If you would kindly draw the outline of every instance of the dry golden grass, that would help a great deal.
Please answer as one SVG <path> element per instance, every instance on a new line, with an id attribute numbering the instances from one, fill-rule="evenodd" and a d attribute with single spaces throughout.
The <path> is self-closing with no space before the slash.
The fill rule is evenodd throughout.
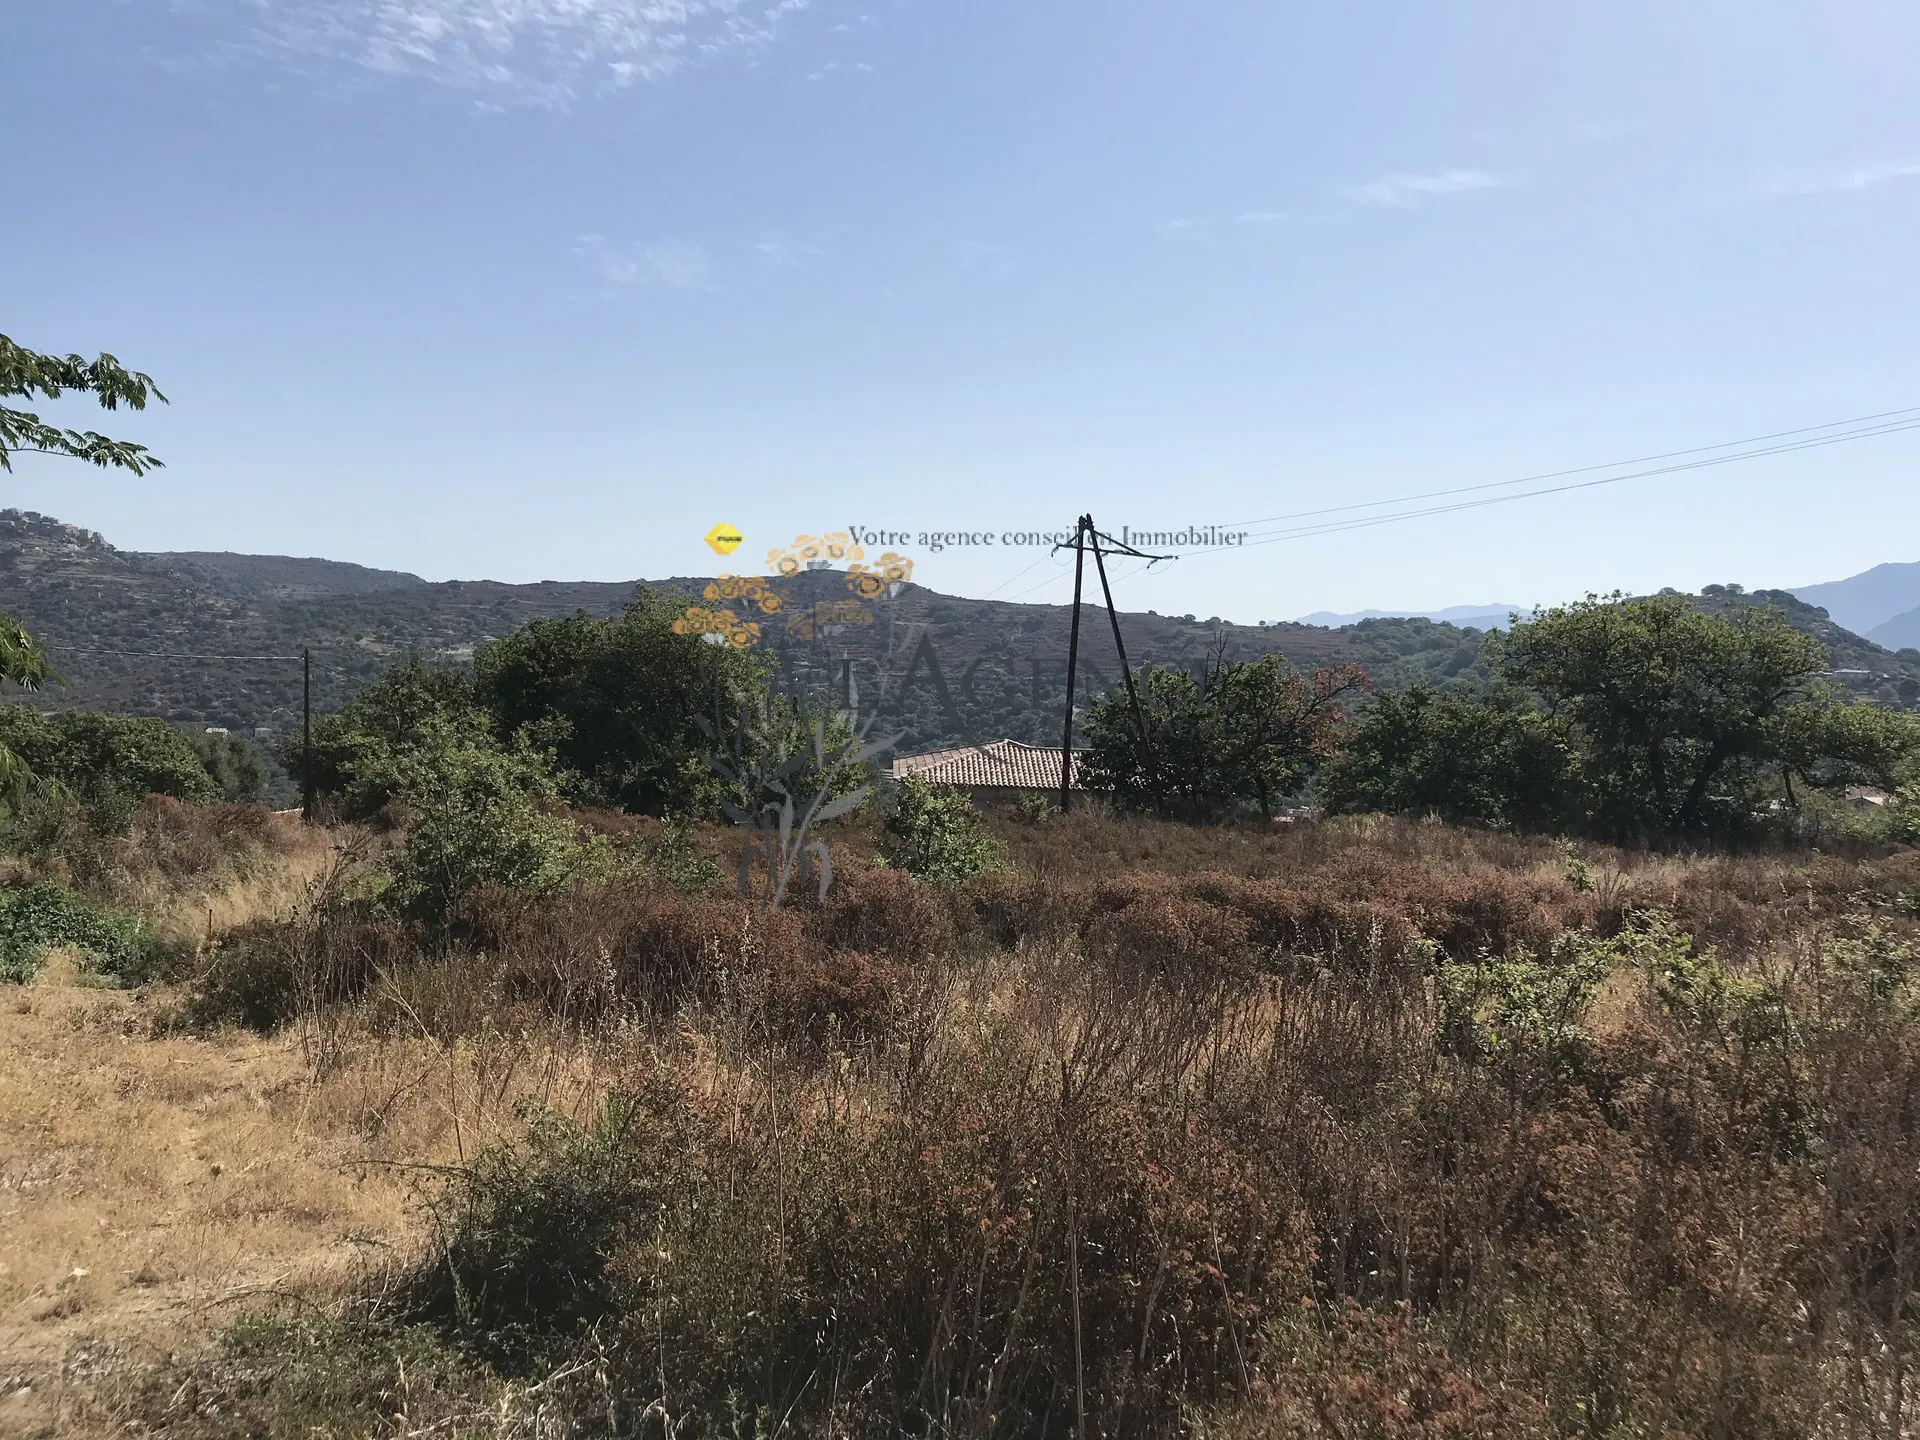
<path id="1" fill-rule="evenodd" d="M 188 1039 L 163 1019 L 173 999 L 93 989 L 69 960 L 0 999 L 0 1435 L 109 1434 L 125 1421 L 109 1379 L 207 1348 L 236 1316 L 271 1299 L 330 1307 L 421 1251 L 420 1184 L 524 1129 L 523 1100 L 584 1120 L 615 1093 L 651 1096 L 645 1124 L 685 1125 L 654 1159 L 699 1211 L 733 1225 L 630 1251 L 696 1317 L 732 1316 L 726 1285 L 805 1269 L 849 1316 L 892 1314 L 884 1339 L 929 1373 L 963 1348 L 954 1326 L 913 1329 L 934 1290 L 1018 1315 L 1039 1253 L 1026 1365 L 1045 1372 L 1081 1324 L 1078 1268 L 1067 1292 L 1061 1235 L 1099 1237 L 1076 1261 L 1114 1315 L 1186 1283 L 1164 1324 L 1182 1337 L 1195 1396 L 1246 1396 L 1212 1434 L 1548 1434 L 1535 1412 L 1570 1343 L 1533 1336 L 1526 1306 L 1580 1284 L 1582 1312 L 1673 1326 L 1672 1339 L 1621 1352 L 1623 1374 L 1660 1353 L 1755 1355 L 1753 1376 L 1791 1357 L 1761 1323 L 1716 1310 L 1727 1275 L 1714 1247 L 1767 1219 L 1783 1252 L 1850 1256 L 1843 1238 L 1905 1215 L 1911 1115 L 1890 1110 L 1874 1130 L 1849 1118 L 1900 1098 L 1878 1078 L 1909 1054 L 1906 1022 L 1858 1031 L 1883 1048 L 1854 1076 L 1841 1046 L 1807 1054 L 1833 1095 L 1822 1154 L 1888 1159 L 1886 1176 L 1787 1164 L 1745 1192 L 1737 1159 L 1774 1135 L 1746 1074 L 1663 1015 L 1644 971 L 1616 971 L 1588 1011 L 1590 1095 L 1542 1070 L 1500 1070 L 1451 1055 L 1435 1028 L 1431 985 L 1372 940 L 1337 951 L 1315 930 L 1359 905 L 1460 953 L 1521 951 L 1561 927 L 1608 929 L 1635 907 L 1663 905 L 1745 971 L 1783 966 L 1860 902 L 1914 894 L 1920 859 L 1650 855 L 1585 848 L 1583 876 L 1560 845 L 1397 822 L 1207 831 L 1090 816 L 1001 831 L 1020 870 L 947 897 L 850 856 L 834 898 L 751 926 L 725 897 L 686 898 L 640 884 L 537 901 L 497 895 L 465 912 L 454 953 L 418 946 L 273 1038 L 233 1031 Z M 184 938 L 291 915 L 335 862 L 339 834 L 266 835 L 256 862 L 177 877 L 128 871 L 117 894 Z M 1173 1369 L 1147 1377 L 1145 1330 L 1105 1340 L 1107 1396 L 1172 1414 Z M 1801 1293 L 1866 1311 L 1845 1285 L 1796 1276 L 1766 1286 L 1767 1325 L 1786 1333 Z M 1321 1405 L 1360 1417 L 1400 1406 L 1402 1392 L 1425 1394 L 1445 1419 L 1426 1428 L 1330 1428 Z M 1447 1333 L 1470 1283 L 1522 1358 Z M 1638 1183 L 1680 1217 L 1630 1253 Z M 1684 1365 L 1644 1390 L 1676 1415 L 1703 1413 Z M 1540 1270 L 1530 1290 L 1477 1265 L 1502 1247 Z M 1284 1324 L 1309 1291 L 1338 1319 L 1323 1336 Z M 1693 1288 L 1687 1314 L 1661 1310 L 1660 1265 Z M 1817 1195 L 1865 1216 L 1820 1230 Z M 1730 1369 L 1713 1394 L 1743 1394 L 1752 1376 Z M 694 1325 L 680 1361 L 714 1348 Z M 1677 1125 L 1667 1107 L 1703 1094 Z M 1426 1307 L 1422 1329 L 1395 1307 Z"/>
<path id="2" fill-rule="evenodd" d="M 32 987 L 10 993 L 0 1014 L 0 1398 L 0 1435 L 87 1433 L 70 1414 L 59 1420 L 63 1368 L 77 1355 L 131 1370 L 204 1343 L 247 1307 L 277 1295 L 326 1304 L 410 1253 L 418 1235 L 413 1204 L 420 1163 L 455 1162 L 517 1128 L 515 1106 L 529 1096 L 569 1113 L 589 1109 L 628 1061 L 622 1046 L 485 1035 L 447 1044 L 306 1026 L 271 1039 L 233 1030 L 205 1038 L 152 1033 L 155 999 L 92 988 L 57 960 Z"/>
<path id="3" fill-rule="evenodd" d="M 341 1165 L 366 1153 L 366 1144 L 312 1113 L 310 1075 L 297 1042 L 245 1036 L 148 1038 L 144 1005 L 134 997 L 74 985 L 53 965 L 33 988 L 10 996 L 0 1019 L 0 1309 L 0 1374 L 37 1380 L 43 1399 L 60 1361 L 82 1341 L 141 1350 L 173 1347 L 222 1322 L 222 1303 L 264 1287 L 325 1288 L 348 1275 L 367 1243 L 388 1241 L 402 1226 L 402 1187 L 392 1174 L 350 1176 Z M 0 1402 L 0 1429 L 27 1420 L 38 1406 L 14 1378 L 15 1395 Z"/>

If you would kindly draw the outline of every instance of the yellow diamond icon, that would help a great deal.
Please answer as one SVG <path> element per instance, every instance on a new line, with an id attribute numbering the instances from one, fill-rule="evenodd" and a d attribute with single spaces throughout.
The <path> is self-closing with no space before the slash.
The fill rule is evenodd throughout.
<path id="1" fill-rule="evenodd" d="M 743 543 L 743 536 L 735 527 L 725 524 L 715 526 L 704 538 L 709 547 L 719 554 L 725 556 L 731 553 Z"/>

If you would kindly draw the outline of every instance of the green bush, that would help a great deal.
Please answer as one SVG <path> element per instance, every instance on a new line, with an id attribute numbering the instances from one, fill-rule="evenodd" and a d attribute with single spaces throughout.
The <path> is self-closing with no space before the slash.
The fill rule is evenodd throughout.
<path id="1" fill-rule="evenodd" d="M 1443 961 L 1436 970 L 1436 995 L 1440 1002 L 1443 1048 L 1461 1058 L 1511 1071 L 1518 1067 L 1542 1067 L 1564 1076 L 1575 1073 L 1590 1041 L 1581 1024 L 1609 969 L 1615 951 L 1608 945 L 1571 932 L 1562 935 L 1549 954 L 1539 960 L 1523 951 L 1512 960 L 1483 959 L 1462 963 Z"/>
<path id="2" fill-rule="evenodd" d="M 935 786 L 920 776 L 907 775 L 898 785 L 897 804 L 885 822 L 880 856 L 886 864 L 930 883 L 954 886 L 977 874 L 1000 868 L 1002 862 L 996 842 L 983 831 L 978 813 L 964 792 Z"/>
<path id="3" fill-rule="evenodd" d="M 345 819 L 359 821 L 376 816 L 403 788 L 416 753 L 424 746 L 444 745 L 451 731 L 469 745 L 484 746 L 493 740 L 488 717 L 475 705 L 472 679 L 463 669 L 429 665 L 413 654 L 357 693 L 340 712 L 314 724 L 310 753 L 301 735 L 292 736 L 283 744 L 281 759 L 297 783 L 310 783 L 316 794 L 333 799 Z"/>
<path id="4" fill-rule="evenodd" d="M 551 1352 L 552 1343 L 616 1312 L 617 1279 L 611 1262 L 633 1226 L 658 1208 L 652 1168 L 646 1163 L 636 1127 L 636 1105 L 631 1097 L 615 1092 L 586 1126 L 537 1106 L 524 1112 L 527 1128 L 521 1139 L 485 1150 L 455 1175 L 435 1220 L 438 1232 L 435 1259 L 415 1275 L 403 1307 L 410 1318 L 434 1323 L 459 1345 L 508 1370 L 526 1370 Z"/>
<path id="5" fill-rule="evenodd" d="M 91 904 L 61 886 L 49 883 L 0 894 L 0 982 L 24 984 L 31 981 L 40 969 L 50 948 L 69 946 L 88 953 L 99 972 L 126 981 L 141 980 L 155 946 L 138 921 Z"/>
<path id="6" fill-rule="evenodd" d="M 20 758 L 39 781 L 50 783 L 85 806 L 92 824 L 105 832 L 124 833 L 141 801 L 153 793 L 193 803 L 215 803 L 223 799 L 220 787 L 206 769 L 189 735 L 159 720 L 84 712 L 45 714 L 23 706 L 0 706 L 0 745 Z"/>
<path id="7" fill-rule="evenodd" d="M 670 816 L 662 820 L 658 840 L 645 852 L 646 867 L 673 888 L 689 894 L 704 893 L 718 888 L 725 877 L 718 863 L 698 850 L 695 844 L 692 823 L 687 820 Z"/>
<path id="8" fill-rule="evenodd" d="M 475 698 L 502 737 L 524 731 L 555 753 L 563 789 L 575 803 L 612 806 L 639 813 L 712 812 L 717 806 L 718 783 L 705 762 L 712 747 L 698 724 L 721 696 L 765 693 L 759 662 L 743 651 L 706 644 L 700 636 L 675 633 L 676 608 L 644 589 L 624 614 L 605 620 L 584 615 L 539 621 L 484 647 L 475 659 Z"/>
<path id="9" fill-rule="evenodd" d="M 269 779 L 267 762 L 258 747 L 244 737 L 220 731 L 188 732 L 187 739 L 196 756 L 227 802 L 237 804 L 259 803 L 264 799 Z"/>
<path id="10" fill-rule="evenodd" d="M 371 1305 L 356 1305 L 334 1315 L 314 1306 L 242 1316 L 210 1351 L 171 1355 L 126 1388 L 127 1430 L 188 1440 L 308 1440 L 321 1436 L 365 1436 L 396 1433 L 396 1403 L 404 1403 L 404 1422 L 415 1433 L 467 1433 L 462 1421 L 497 1402 L 498 1382 L 481 1366 L 455 1352 L 430 1326 L 392 1326 Z"/>
<path id="11" fill-rule="evenodd" d="M 390 781 L 406 812 L 406 839 L 385 855 L 393 902 L 409 917 L 437 927 L 460 898 L 488 884 L 547 892 L 608 867 L 612 855 L 605 842 L 591 839 L 557 808 L 557 788 L 543 755 L 523 745 L 505 749 L 455 719 L 436 718 L 423 725 L 411 751 L 394 757 Z"/>

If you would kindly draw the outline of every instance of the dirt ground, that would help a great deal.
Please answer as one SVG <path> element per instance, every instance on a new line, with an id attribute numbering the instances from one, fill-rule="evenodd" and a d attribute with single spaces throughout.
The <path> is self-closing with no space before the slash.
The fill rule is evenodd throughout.
<path id="1" fill-rule="evenodd" d="M 0 1435 L 72 1434 L 63 1417 L 70 1388 L 94 1382 L 103 1368 L 127 1366 L 195 1341 L 220 1324 L 235 1303 L 274 1291 L 323 1294 L 378 1260 L 405 1228 L 407 1187 L 395 1171 L 355 1164 L 372 1156 L 353 1114 L 316 1090 L 298 1038 L 151 1036 L 151 998 L 76 985 L 72 966 L 54 963 L 34 986 L 5 994 L 0 1013 Z"/>

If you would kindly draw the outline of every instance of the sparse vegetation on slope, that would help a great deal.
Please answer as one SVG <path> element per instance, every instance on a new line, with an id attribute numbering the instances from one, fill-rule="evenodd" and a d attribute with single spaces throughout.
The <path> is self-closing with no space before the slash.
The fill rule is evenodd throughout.
<path id="1" fill-rule="evenodd" d="M 1002 1434 L 1180 1435 L 1891 1435 L 1911 1428 L 1920 1156 L 1920 855 L 1861 844 L 1847 854 L 1654 855 L 1375 818 L 1206 828 L 1091 813 L 990 820 L 1006 866 L 945 887 L 869 863 L 881 821 L 843 822 L 829 897 L 770 912 L 638 865 L 559 889 L 475 889 L 433 929 L 379 913 L 380 841 L 355 838 L 312 901 L 202 936 L 176 990 L 72 991 L 43 978 L 3 1026 L 13 1162 L 62 1178 L 18 1192 L 0 1334 L 37 1377 L 71 1354 L 98 1356 L 62 1394 L 67 1427 L 187 1436 L 417 1434 Z M 88 1227 L 130 1164 L 150 1167 L 143 1203 L 199 1227 L 132 1260 L 132 1231 Z M 96 1137 L 115 1109 L 158 1137 L 204 1113 L 176 1164 Z M 68 1103 L 27 1064 L 58 1037 L 60 1064 L 132 1078 Z M 266 1283 L 183 1331 L 172 1319 L 253 1276 Z M 646 855 L 688 844 L 583 816 Z M 258 1105 L 222 1108 L 213 1074 L 255 1086 Z M 738 836 L 706 828 L 695 848 L 724 863 Z M 239 1283 L 205 1268 L 212 1253 L 241 1258 Z M 353 1226 L 363 1264 L 330 1239 Z"/>

